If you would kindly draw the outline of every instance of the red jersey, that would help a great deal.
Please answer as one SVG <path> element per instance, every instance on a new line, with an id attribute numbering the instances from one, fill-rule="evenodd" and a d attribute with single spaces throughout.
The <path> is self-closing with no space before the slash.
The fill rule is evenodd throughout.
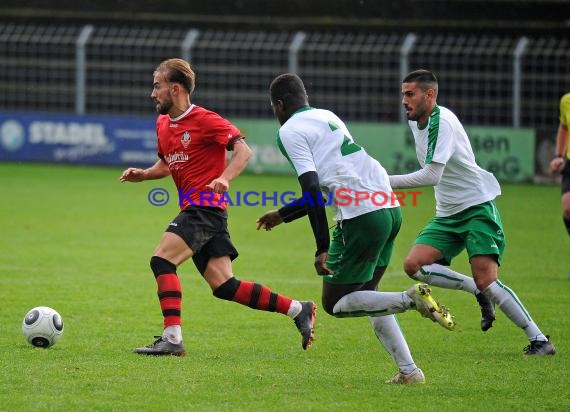
<path id="1" fill-rule="evenodd" d="M 242 136 L 238 128 L 216 113 L 192 104 L 188 110 L 176 118 L 172 118 L 168 115 L 159 115 L 157 119 L 157 132 L 158 154 L 168 165 L 173 179 L 178 189 L 180 209 L 190 206 L 198 206 L 217 207 L 225 210 L 228 204 L 221 196 L 205 186 L 221 175 L 226 167 L 226 149 L 232 149 L 234 142 Z"/>

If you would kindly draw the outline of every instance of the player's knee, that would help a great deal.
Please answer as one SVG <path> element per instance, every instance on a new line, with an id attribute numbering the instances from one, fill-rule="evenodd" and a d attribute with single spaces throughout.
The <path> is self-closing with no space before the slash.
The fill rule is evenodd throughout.
<path id="1" fill-rule="evenodd" d="M 497 275 L 495 273 L 477 272 L 475 273 L 474 274 L 474 281 L 476 286 L 478 290 L 483 291 L 486 289 L 494 282 L 498 279 Z"/>
<path id="2" fill-rule="evenodd" d="M 153 272 L 155 277 L 165 274 L 176 273 L 176 265 L 165 259 L 158 256 L 152 256 L 150 260 L 150 267 Z"/>
<path id="3" fill-rule="evenodd" d="M 479 291 L 483 291 L 488 288 L 487 287 L 493 283 L 493 280 L 489 278 L 474 278 L 474 281 L 476 286 Z"/>
<path id="4" fill-rule="evenodd" d="M 410 278 L 416 281 L 419 281 L 423 283 L 426 283 L 425 278 L 422 273 L 418 270 L 417 272 L 411 273 L 406 272 Z"/>
<path id="5" fill-rule="evenodd" d="M 323 296 L 322 303 L 322 309 L 328 314 L 332 316 L 335 316 L 334 311 L 334 307 L 337 301 L 331 301 L 331 300 L 324 297 Z"/>
<path id="6" fill-rule="evenodd" d="M 240 285 L 240 281 L 234 277 L 232 277 L 214 289 L 212 293 L 217 298 L 225 300 L 232 301 Z"/>
<path id="7" fill-rule="evenodd" d="M 326 313 L 332 316 L 335 316 L 334 307 L 334 305 L 324 305 L 324 309 Z"/>
<path id="8" fill-rule="evenodd" d="M 407 256 L 404 261 L 404 270 L 406 274 L 410 277 L 414 279 L 414 277 L 419 271 L 421 267 L 420 263 L 417 259 L 412 256 Z"/>

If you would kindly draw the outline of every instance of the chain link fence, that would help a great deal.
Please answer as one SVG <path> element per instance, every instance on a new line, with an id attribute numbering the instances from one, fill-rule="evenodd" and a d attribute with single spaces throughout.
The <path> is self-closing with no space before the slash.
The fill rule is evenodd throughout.
<path id="1" fill-rule="evenodd" d="M 154 105 L 150 99 L 153 70 L 162 59 L 181 56 L 190 60 L 197 73 L 197 86 L 193 101 L 229 117 L 268 118 L 272 116 L 268 94 L 269 83 L 279 73 L 295 70 L 304 80 L 313 105 L 331 109 L 347 120 L 394 122 L 402 121 L 400 81 L 407 71 L 425 67 L 436 72 L 440 79 L 439 103 L 453 109 L 465 123 L 475 125 L 529 127 L 556 130 L 559 97 L 570 90 L 570 41 L 566 38 L 534 37 L 504 37 L 467 34 L 435 34 L 418 36 L 398 33 L 353 33 L 174 29 L 157 27 L 32 25 L 0 23 L 0 111 L 17 111 L 62 112 L 117 115 L 154 115 Z"/>

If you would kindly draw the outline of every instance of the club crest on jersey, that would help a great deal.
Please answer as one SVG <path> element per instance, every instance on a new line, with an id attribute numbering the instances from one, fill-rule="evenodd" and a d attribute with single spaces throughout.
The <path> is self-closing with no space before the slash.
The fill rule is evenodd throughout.
<path id="1" fill-rule="evenodd" d="M 189 132 L 187 131 L 186 131 L 182 134 L 181 138 L 181 142 L 184 148 L 186 149 L 189 145 L 191 141 L 191 137 Z"/>

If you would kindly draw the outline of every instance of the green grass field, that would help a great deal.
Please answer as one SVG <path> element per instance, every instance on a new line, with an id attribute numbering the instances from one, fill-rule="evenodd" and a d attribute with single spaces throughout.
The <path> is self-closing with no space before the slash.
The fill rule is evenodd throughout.
<path id="1" fill-rule="evenodd" d="M 175 201 L 163 207 L 151 206 L 146 197 L 151 188 L 164 187 L 176 198 L 176 192 L 170 179 L 133 184 L 119 184 L 120 169 L 50 165 L 0 164 L 0 363 L 1 367 L 0 410 L 74 410 L 311 411 L 510 410 L 515 411 L 570 410 L 569 383 L 570 320 L 569 241 L 561 223 L 558 187 L 504 185 L 499 201 L 508 241 L 501 279 L 515 290 L 543 331 L 551 336 L 559 354 L 545 358 L 526 358 L 521 354 L 527 338 L 499 311 L 495 326 L 487 333 L 480 332 L 478 307 L 474 298 L 462 292 L 435 289 L 434 295 L 452 309 L 460 328 L 452 333 L 410 311 L 398 317 L 416 362 L 426 374 L 427 385 L 391 386 L 383 382 L 397 371 L 393 361 L 378 343 L 367 319 L 336 319 L 318 311 L 315 343 L 306 353 L 301 349 L 299 335 L 290 318 L 273 313 L 261 312 L 214 298 L 190 261 L 178 269 L 184 289 L 183 309 L 185 342 L 189 354 L 184 358 L 146 358 L 131 353 L 134 347 L 150 343 L 163 330 L 155 283 L 147 262 L 169 220 L 178 213 Z M 271 207 L 236 207 L 230 208 L 230 231 L 240 254 L 233 267 L 238 278 L 255 280 L 291 297 L 320 301 L 320 281 L 312 267 L 314 243 L 307 220 L 284 225 L 271 232 L 256 232 L 255 218 Z M 416 207 L 404 207 L 404 223 L 390 267 L 381 285 L 385 291 L 401 291 L 413 283 L 401 271 L 402 261 L 418 230 L 434 212 L 433 191 L 425 190 Z M 24 341 L 20 322 L 29 308 L 41 305 L 52 306 L 64 316 L 65 333 L 55 347 L 37 350 Z M 232 191 L 299 191 L 295 177 L 240 176 L 233 184 Z M 452 267 L 468 274 L 467 258 L 461 254 Z"/>

